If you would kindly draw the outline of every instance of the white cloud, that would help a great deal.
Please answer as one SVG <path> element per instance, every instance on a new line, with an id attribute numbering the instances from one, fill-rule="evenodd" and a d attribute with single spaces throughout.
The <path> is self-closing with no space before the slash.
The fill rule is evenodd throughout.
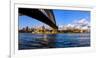
<path id="1" fill-rule="evenodd" d="M 86 26 L 81 28 L 82 29 L 86 30 L 84 29 L 90 29 Z"/>
<path id="2" fill-rule="evenodd" d="M 86 26 L 91 24 L 85 19 L 81 19 L 79 20 L 75 20 L 74 23 L 75 25 Z"/>
<path id="3" fill-rule="evenodd" d="M 85 29 L 89 29 L 90 27 L 89 28 L 90 24 L 89 21 L 86 19 L 82 19 L 78 20 L 75 20 L 71 23 L 73 24 L 69 24 L 62 26 L 60 26 L 58 27 L 63 29 L 69 27 L 67 28 L 72 28 Z"/>
<path id="4" fill-rule="evenodd" d="M 68 24 L 67 27 L 74 27 L 76 25 L 72 24 Z"/>
<path id="5" fill-rule="evenodd" d="M 90 24 L 88 20 L 86 19 L 79 19 L 81 20 L 76 20 L 72 23 L 75 25 L 75 28 L 88 29 L 90 27 L 87 27 L 91 25 Z"/>

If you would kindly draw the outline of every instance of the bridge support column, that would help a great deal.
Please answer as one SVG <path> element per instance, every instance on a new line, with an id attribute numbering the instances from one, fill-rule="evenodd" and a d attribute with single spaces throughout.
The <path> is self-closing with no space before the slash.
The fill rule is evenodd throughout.
<path id="1" fill-rule="evenodd" d="M 58 30 L 56 29 L 52 29 L 52 34 L 54 34 L 58 33 Z"/>

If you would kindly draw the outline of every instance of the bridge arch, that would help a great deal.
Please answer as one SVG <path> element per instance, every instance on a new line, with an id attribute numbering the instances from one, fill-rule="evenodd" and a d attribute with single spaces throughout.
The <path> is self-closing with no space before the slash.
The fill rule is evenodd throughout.
<path id="1" fill-rule="evenodd" d="M 56 24 L 55 18 L 52 10 L 46 9 L 40 9 L 26 8 L 19 8 L 18 11 L 19 15 L 25 15 L 36 19 L 48 25 L 54 29 L 58 29 L 57 25 Z"/>

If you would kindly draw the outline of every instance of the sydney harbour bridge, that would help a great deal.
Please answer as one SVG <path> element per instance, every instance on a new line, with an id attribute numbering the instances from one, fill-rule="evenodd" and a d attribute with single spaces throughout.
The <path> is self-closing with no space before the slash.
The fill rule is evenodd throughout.
<path id="1" fill-rule="evenodd" d="M 24 15 L 28 16 L 32 18 L 34 18 L 40 21 L 41 22 L 45 23 L 46 24 L 55 30 L 59 29 L 58 28 L 57 24 L 56 26 L 56 21 L 54 15 L 53 10 L 49 9 L 42 9 L 28 8 L 19 8 L 18 10 L 19 16 Z"/>

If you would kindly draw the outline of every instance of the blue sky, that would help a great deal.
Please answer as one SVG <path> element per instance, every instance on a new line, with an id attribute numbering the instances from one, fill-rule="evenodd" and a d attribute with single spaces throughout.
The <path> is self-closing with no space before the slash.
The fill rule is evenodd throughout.
<path id="1" fill-rule="evenodd" d="M 86 20 L 90 22 L 90 11 L 86 11 L 74 10 L 55 10 L 57 9 L 53 10 L 55 16 L 56 22 L 56 24 L 60 26 L 60 25 L 64 25 L 69 24 L 76 20 L 86 19 Z M 33 18 L 23 15 L 24 16 L 19 16 L 19 28 L 22 28 L 27 26 L 31 27 L 36 26 L 38 26 L 43 24 L 45 24 Z"/>
<path id="2" fill-rule="evenodd" d="M 56 19 L 57 25 L 62 25 L 69 24 L 76 20 L 79 21 L 77 20 L 86 19 L 88 21 L 90 21 L 90 12 L 89 11 L 85 11 L 73 10 L 66 10 L 68 11 L 64 10 L 54 10 L 54 14 Z"/>

